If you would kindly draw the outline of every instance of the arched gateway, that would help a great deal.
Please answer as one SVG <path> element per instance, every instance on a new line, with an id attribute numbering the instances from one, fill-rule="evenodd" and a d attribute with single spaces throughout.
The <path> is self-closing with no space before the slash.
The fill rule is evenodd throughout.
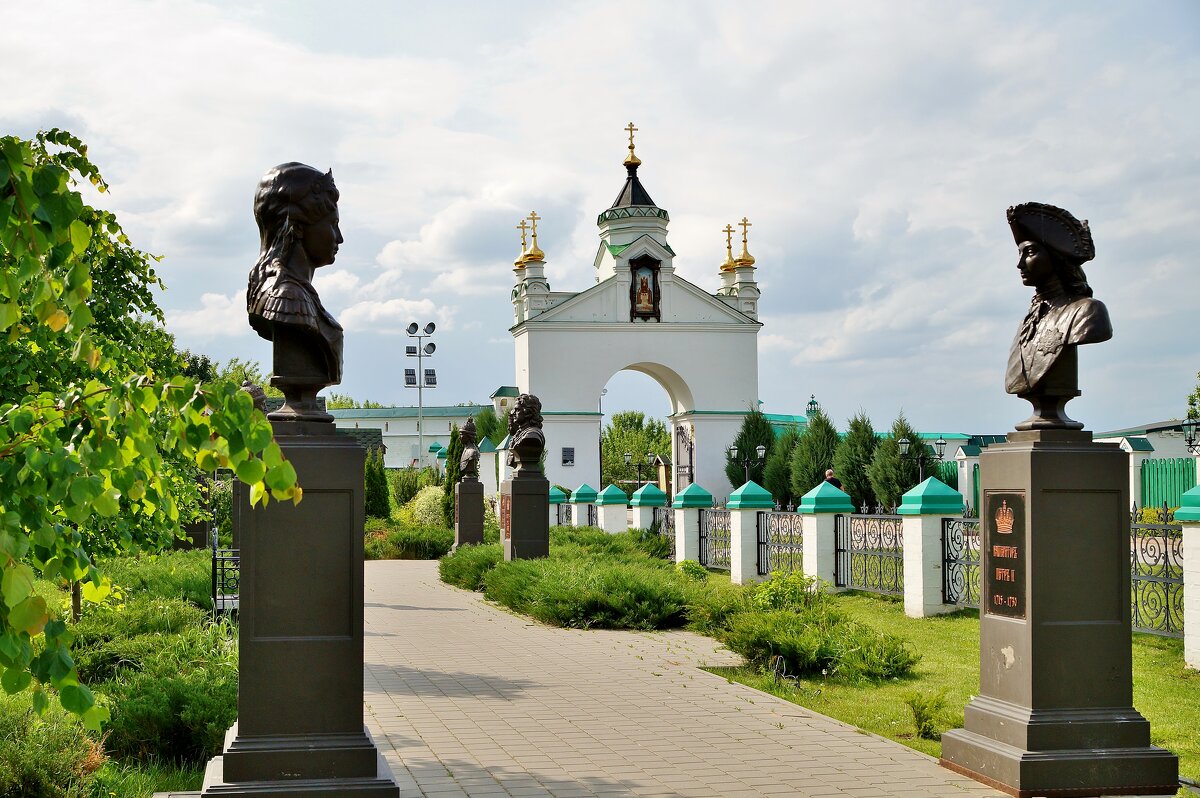
<path id="1" fill-rule="evenodd" d="M 597 218 L 601 242 L 594 260 L 598 284 L 580 293 L 552 292 L 545 271 L 545 256 L 537 246 L 536 225 L 532 245 L 515 262 L 512 298 L 515 313 L 516 383 L 520 391 L 536 394 L 542 401 L 546 442 L 546 474 L 551 482 L 571 487 L 586 483 L 599 488 L 600 391 L 617 371 L 632 370 L 649 375 L 662 386 L 670 398 L 672 437 L 672 485 L 677 490 L 695 481 L 715 494 L 725 493 L 725 449 L 735 437 L 746 412 L 758 404 L 757 334 L 762 325 L 757 319 L 758 288 L 754 276 L 754 260 L 745 247 L 745 225 L 742 256 L 735 258 L 727 239 L 727 257 L 720 269 L 721 287 L 714 295 L 675 275 L 673 251 L 667 240 L 668 213 L 655 204 L 639 181 L 631 127 L 626 181 L 615 202 Z"/>

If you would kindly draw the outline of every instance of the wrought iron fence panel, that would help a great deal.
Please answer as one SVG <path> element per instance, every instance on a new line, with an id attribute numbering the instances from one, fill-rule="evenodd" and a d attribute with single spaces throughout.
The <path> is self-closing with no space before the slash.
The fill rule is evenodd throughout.
<path id="1" fill-rule="evenodd" d="M 214 615 L 238 609 L 240 581 L 240 550 L 216 548 L 212 547 L 211 594 Z"/>
<path id="2" fill-rule="evenodd" d="M 1132 623 L 1134 630 L 1164 636 L 1183 637 L 1183 570 L 1182 565 L 1183 547 L 1182 526 L 1174 524 L 1136 524 L 1131 524 L 1131 543 L 1130 547 Z"/>
<path id="3" fill-rule="evenodd" d="M 942 524 L 943 586 L 943 603 L 974 607 L 979 607 L 981 581 L 980 564 L 981 529 L 978 518 L 963 517 L 959 518 L 944 518 Z"/>
<path id="4" fill-rule="evenodd" d="M 707 509 L 700 511 L 700 564 L 711 568 L 728 570 L 731 566 L 731 523 L 729 510 Z"/>
<path id="5" fill-rule="evenodd" d="M 572 522 L 572 505 L 565 503 L 561 503 L 556 506 L 557 510 L 556 515 L 556 525 L 570 526 Z"/>
<path id="6" fill-rule="evenodd" d="M 593 527 L 598 526 L 598 509 L 596 505 L 588 504 L 587 507 L 587 525 Z"/>
<path id="7" fill-rule="evenodd" d="M 670 537 L 674 537 L 674 513 L 671 508 L 665 507 L 653 507 L 652 510 L 652 524 L 657 530 L 658 534 Z"/>
<path id="8" fill-rule="evenodd" d="M 903 596 L 903 546 L 902 517 L 898 515 L 868 514 L 839 515 L 835 516 L 835 582 L 837 586 L 895 596 Z"/>
<path id="9" fill-rule="evenodd" d="M 803 571 L 803 542 L 802 517 L 799 513 L 762 511 L 757 514 L 757 571 L 759 575 L 767 575 L 776 571 Z"/>

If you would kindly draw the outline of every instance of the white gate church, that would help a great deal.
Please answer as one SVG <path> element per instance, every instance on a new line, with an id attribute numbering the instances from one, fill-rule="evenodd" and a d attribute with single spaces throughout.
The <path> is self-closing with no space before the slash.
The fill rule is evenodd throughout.
<path id="1" fill-rule="evenodd" d="M 727 225 L 727 256 L 720 268 L 721 288 L 713 295 L 674 274 L 674 252 L 667 240 L 668 213 L 656 205 L 640 182 L 631 123 L 626 182 L 613 205 L 598 216 L 600 243 L 595 260 L 598 284 L 580 293 L 553 292 L 545 273 L 545 256 L 537 246 L 535 213 L 532 245 L 515 262 L 512 298 L 515 314 L 516 384 L 521 392 L 534 394 L 542 401 L 546 444 L 546 474 L 551 483 L 574 487 L 586 483 L 600 490 L 599 445 L 602 417 L 597 406 L 602 389 L 618 370 L 646 373 L 660 384 L 670 399 L 672 486 L 677 491 L 694 481 L 717 496 L 728 493 L 725 450 L 736 436 L 747 410 L 758 407 L 757 306 L 759 297 L 753 257 L 747 251 L 744 218 L 742 256 L 734 258 Z"/>

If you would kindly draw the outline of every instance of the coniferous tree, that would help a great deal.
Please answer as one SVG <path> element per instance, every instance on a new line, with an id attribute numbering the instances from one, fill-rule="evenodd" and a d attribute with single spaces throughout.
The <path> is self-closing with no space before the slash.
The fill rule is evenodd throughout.
<path id="1" fill-rule="evenodd" d="M 371 517 L 386 518 L 390 517 L 390 507 L 388 483 L 381 450 L 373 449 L 368 452 L 365 469 L 365 513 Z"/>
<path id="2" fill-rule="evenodd" d="M 783 432 L 775 442 L 768 457 L 764 472 L 764 487 L 770 492 L 776 503 L 785 508 L 796 504 L 798 497 L 793 493 L 791 485 L 791 459 L 795 448 L 801 436 L 800 430 L 790 427 Z"/>
<path id="3" fill-rule="evenodd" d="M 444 522 L 448 528 L 453 528 L 454 520 L 455 487 L 461 476 L 459 464 L 464 449 L 458 426 L 454 425 L 451 432 L 450 442 L 447 448 L 446 467 L 446 474 L 444 486 L 443 509 Z"/>
<path id="4" fill-rule="evenodd" d="M 840 441 L 833 458 L 833 467 L 844 491 L 850 496 L 855 509 L 863 507 L 873 508 L 877 501 L 867 470 L 870 465 L 879 442 L 876 437 L 871 423 L 865 412 L 861 411 L 850 420 L 847 433 Z"/>
<path id="5" fill-rule="evenodd" d="M 507 433 L 507 419 L 501 420 L 497 415 L 493 407 L 485 407 L 474 416 L 477 433 L 477 440 L 481 441 L 486 438 L 496 445 L 502 442 Z"/>
<path id="6" fill-rule="evenodd" d="M 878 501 L 887 511 L 898 505 L 904 493 L 918 484 L 920 468 L 917 457 L 923 458 L 925 473 L 931 474 L 931 462 L 925 444 L 901 412 L 892 425 L 891 434 L 882 440 L 877 447 L 868 471 L 869 480 Z M 902 457 L 898 441 L 906 437 L 911 443 L 908 457 Z"/>
<path id="7" fill-rule="evenodd" d="M 797 443 L 792 455 L 791 468 L 792 491 L 795 496 L 801 497 L 824 480 L 826 470 L 833 466 L 833 458 L 839 442 L 836 428 L 822 410 L 818 409 L 809 417 L 807 427 Z"/>
<path id="8" fill-rule="evenodd" d="M 746 472 L 742 462 L 748 455 L 752 461 L 749 468 L 749 479 L 761 486 L 764 481 L 765 464 L 770 455 L 774 445 L 774 432 L 764 414 L 755 408 L 748 412 L 738 433 L 733 442 L 737 452 L 736 459 L 728 457 L 725 471 L 730 483 L 735 489 L 742 486 L 746 480 Z M 759 445 L 766 447 L 763 459 L 758 462 L 756 452 Z"/>

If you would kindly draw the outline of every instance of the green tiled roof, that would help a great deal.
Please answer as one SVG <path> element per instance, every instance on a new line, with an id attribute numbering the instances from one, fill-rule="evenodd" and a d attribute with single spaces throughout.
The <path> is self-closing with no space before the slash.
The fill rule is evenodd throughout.
<path id="1" fill-rule="evenodd" d="M 485 437 L 482 441 L 479 442 L 477 447 L 481 453 L 492 453 L 497 451 L 497 447 L 489 438 Z"/>
<path id="2" fill-rule="evenodd" d="M 963 496 L 958 492 L 934 477 L 929 477 L 923 482 L 905 493 L 902 498 L 902 503 L 897 512 L 901 515 L 961 515 L 964 509 Z"/>
<path id="3" fill-rule="evenodd" d="M 1136 437 L 1126 437 L 1125 439 L 1133 452 L 1151 452 L 1155 451 L 1153 445 L 1144 437 Z"/>
<path id="4" fill-rule="evenodd" d="M 512 386 L 501 386 L 494 392 L 493 392 L 489 398 L 506 397 L 515 397 L 519 396 L 519 388 Z"/>

